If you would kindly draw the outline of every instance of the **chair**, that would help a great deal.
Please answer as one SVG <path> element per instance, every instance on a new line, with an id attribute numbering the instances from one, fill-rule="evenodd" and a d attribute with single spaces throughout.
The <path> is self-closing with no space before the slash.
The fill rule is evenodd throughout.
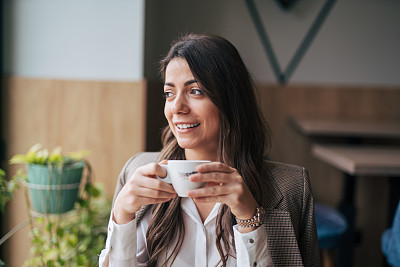
<path id="1" fill-rule="evenodd" d="M 400 265 L 400 200 L 395 213 L 393 221 L 392 227 L 384 231 L 382 235 L 381 241 L 381 245 L 382 251 L 385 257 L 387 262 L 389 265 L 399 267 Z"/>
<path id="2" fill-rule="evenodd" d="M 337 247 L 342 237 L 348 228 L 347 222 L 343 215 L 338 211 L 324 204 L 316 203 L 315 206 L 315 216 L 320 250 L 321 248 L 321 258 L 323 262 L 323 266 L 334 266 L 334 258 L 333 249 Z"/>

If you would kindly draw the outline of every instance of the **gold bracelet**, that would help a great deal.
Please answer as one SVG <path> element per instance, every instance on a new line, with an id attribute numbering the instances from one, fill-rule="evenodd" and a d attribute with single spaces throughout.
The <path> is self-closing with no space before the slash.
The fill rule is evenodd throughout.
<path id="1" fill-rule="evenodd" d="M 256 214 L 251 218 L 246 220 L 242 220 L 236 217 L 235 218 L 238 226 L 243 227 L 257 227 L 263 224 L 263 218 L 265 213 L 263 207 L 257 207 Z"/>

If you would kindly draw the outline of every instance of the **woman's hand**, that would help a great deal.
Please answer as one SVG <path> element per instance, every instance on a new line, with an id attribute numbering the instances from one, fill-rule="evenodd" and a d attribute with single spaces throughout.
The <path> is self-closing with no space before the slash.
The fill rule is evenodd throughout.
<path id="1" fill-rule="evenodd" d="M 176 196 L 176 193 L 172 185 L 157 179 L 156 176 L 163 177 L 167 176 L 166 170 L 156 163 L 151 163 L 144 166 L 137 168 L 132 177 L 124 186 L 116 198 L 113 210 L 113 220 L 118 224 L 124 224 L 129 222 L 135 218 L 135 214 L 144 205 L 160 203 L 168 201 Z"/>
<path id="2" fill-rule="evenodd" d="M 244 220 L 252 218 L 255 214 L 258 205 L 252 194 L 245 183 L 242 176 L 238 172 L 237 170 L 225 164 L 217 162 L 208 163 L 200 165 L 197 169 L 198 173 L 191 175 L 190 180 L 194 182 L 207 182 L 208 184 L 202 188 L 189 191 L 188 196 L 193 198 L 197 203 L 207 203 L 218 202 L 223 203 L 229 206 L 233 214 L 238 218 Z"/>

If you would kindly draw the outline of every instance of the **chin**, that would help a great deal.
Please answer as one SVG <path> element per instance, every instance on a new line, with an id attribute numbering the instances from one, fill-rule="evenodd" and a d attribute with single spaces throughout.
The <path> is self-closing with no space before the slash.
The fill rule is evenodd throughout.
<path id="1" fill-rule="evenodd" d="M 198 145 L 191 141 L 181 140 L 177 140 L 179 146 L 184 149 L 196 149 L 194 148 L 198 147 Z"/>
<path id="2" fill-rule="evenodd" d="M 193 149 L 193 146 L 190 145 L 184 142 L 178 142 L 178 144 L 181 148 L 186 149 Z"/>

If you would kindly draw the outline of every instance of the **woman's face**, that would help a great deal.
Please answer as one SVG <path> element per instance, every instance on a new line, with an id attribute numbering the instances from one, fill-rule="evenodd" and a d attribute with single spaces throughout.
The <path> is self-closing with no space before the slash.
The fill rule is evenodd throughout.
<path id="1" fill-rule="evenodd" d="M 186 155 L 188 155 L 188 151 L 192 150 L 197 153 L 216 154 L 218 149 L 219 131 L 220 126 L 219 121 L 219 112 L 217 108 L 206 94 L 201 85 L 194 77 L 185 59 L 181 58 L 174 58 L 167 66 L 165 76 L 164 92 L 166 100 L 165 104 L 164 113 L 169 125 L 178 142 L 179 146 L 185 149 Z"/>

